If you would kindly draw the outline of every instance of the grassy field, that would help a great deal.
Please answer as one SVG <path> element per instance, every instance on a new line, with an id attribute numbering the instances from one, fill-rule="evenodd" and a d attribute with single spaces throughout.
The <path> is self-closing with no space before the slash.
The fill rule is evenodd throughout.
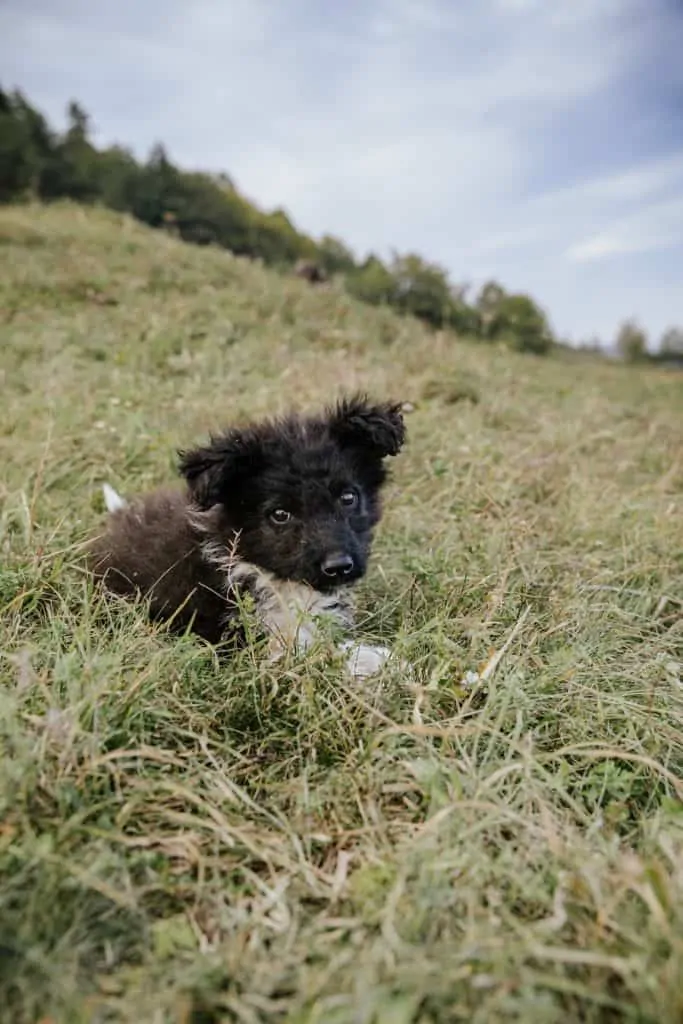
<path id="1" fill-rule="evenodd" d="M 338 289 L 317 290 L 221 252 L 185 246 L 113 214 L 68 208 L 0 210 L 0 1019 L 15 1024 L 286 1022 L 305 1024 L 432 1024 L 436 1022 L 681 1022 L 683 1006 L 683 376 L 574 359 L 537 359 L 456 340 L 353 302 Z M 361 636 L 394 644 L 416 667 L 416 680 L 394 668 L 363 688 L 347 683 L 325 648 L 273 671 L 252 647 L 226 669 L 206 645 L 149 628 L 140 611 L 94 594 L 80 564 L 81 545 L 101 522 L 103 479 L 128 495 L 174 477 L 174 450 L 243 415 L 312 408 L 356 387 L 410 402 L 408 447 L 394 467 L 371 570 L 359 591 Z M 501 659 L 484 680 L 475 676 L 497 651 Z"/>

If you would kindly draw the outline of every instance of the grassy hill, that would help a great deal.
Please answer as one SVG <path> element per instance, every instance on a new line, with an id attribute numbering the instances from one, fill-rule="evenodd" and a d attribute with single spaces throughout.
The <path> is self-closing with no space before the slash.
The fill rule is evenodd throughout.
<path id="1" fill-rule="evenodd" d="M 683 388 L 681 377 L 566 357 L 541 360 L 458 339 L 356 303 L 334 287 L 321 291 L 220 251 L 184 245 L 114 214 L 68 207 L 0 209 L 0 746 L 0 1019 L 14 1024 L 120 1022 L 371 1024 L 607 1021 L 680 1022 L 683 1008 Z M 169 639 L 134 610 L 94 595 L 79 563 L 80 544 L 100 523 L 102 480 L 130 495 L 174 476 L 174 450 L 241 416 L 313 407 L 357 387 L 410 402 L 408 450 L 396 461 L 371 571 L 360 590 L 361 634 L 393 643 L 418 668 L 418 685 L 394 669 L 363 689 L 346 683 L 324 649 L 275 673 L 250 649 L 226 670 L 199 641 Z M 497 669 L 482 683 L 472 677 L 499 651 Z"/>

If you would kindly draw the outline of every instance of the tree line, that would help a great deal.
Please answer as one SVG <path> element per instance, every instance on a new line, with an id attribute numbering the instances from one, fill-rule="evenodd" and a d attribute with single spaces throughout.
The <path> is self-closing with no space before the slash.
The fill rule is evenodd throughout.
<path id="1" fill-rule="evenodd" d="M 98 149 L 92 144 L 90 117 L 76 101 L 68 105 L 66 130 L 59 134 L 21 92 L 0 90 L 0 203 L 37 199 L 46 202 L 67 198 L 82 203 L 100 204 L 131 215 L 151 227 L 171 231 L 187 242 L 216 245 L 283 271 L 305 263 L 314 268 L 308 279 L 317 280 L 341 277 L 349 294 L 372 305 L 385 305 L 439 328 L 446 328 L 488 342 L 499 342 L 519 350 L 544 355 L 557 344 L 543 310 L 526 294 L 508 292 L 496 282 L 488 282 L 471 298 L 466 286 L 451 283 L 446 269 L 413 253 L 395 256 L 387 262 L 372 254 L 358 262 L 345 242 L 328 234 L 317 240 L 298 230 L 282 208 L 267 213 L 245 198 L 228 175 L 184 171 L 174 165 L 163 146 L 156 143 L 145 162 L 138 161 L 129 150 L 119 145 Z"/>
<path id="2" fill-rule="evenodd" d="M 43 115 L 18 91 L 0 91 L 0 203 L 34 199 L 50 202 L 64 197 L 82 203 L 98 203 L 129 214 L 153 228 L 166 228 L 190 243 L 219 245 L 238 255 L 262 260 L 266 265 L 280 269 L 292 268 L 302 261 L 312 262 L 322 278 L 341 276 L 350 294 L 372 305 L 386 305 L 440 328 L 445 327 L 489 341 L 500 341 L 522 350 L 545 353 L 554 341 L 544 313 L 528 295 L 510 294 L 493 282 L 484 286 L 472 301 L 467 301 L 467 288 L 452 284 L 445 269 L 414 254 L 396 255 L 389 263 L 372 254 L 359 263 L 345 242 L 328 234 L 316 240 L 296 229 L 283 209 L 265 212 L 241 195 L 229 176 L 183 171 L 174 165 L 162 145 L 156 144 L 145 162 L 138 162 L 129 150 L 117 145 L 99 150 L 92 144 L 89 116 L 77 102 L 69 103 L 67 128 L 62 134 L 52 130 Z"/>
<path id="3" fill-rule="evenodd" d="M 657 362 L 674 364 L 683 367 L 683 328 L 674 326 L 665 330 L 660 338 L 658 350 L 651 351 L 647 334 L 637 321 L 631 319 L 624 322 L 619 329 L 615 343 L 616 352 L 625 362 L 634 363 Z"/>

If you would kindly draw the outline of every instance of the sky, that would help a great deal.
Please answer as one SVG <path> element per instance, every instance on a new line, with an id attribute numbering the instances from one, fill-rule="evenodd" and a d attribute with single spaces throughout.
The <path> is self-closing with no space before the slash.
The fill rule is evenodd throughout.
<path id="1" fill-rule="evenodd" d="M 473 289 L 492 277 L 511 290 L 528 292 L 544 307 L 558 336 L 577 343 L 597 337 L 610 344 L 621 321 L 633 316 L 646 327 L 655 345 L 665 327 L 683 323 L 683 0 L 235 0 L 0 0 L 0 81 L 4 87 L 20 87 L 56 126 L 63 126 L 66 103 L 75 98 L 91 113 L 97 144 L 124 143 L 141 158 L 160 140 L 181 168 L 227 172 L 246 195 L 265 208 L 284 207 L 298 228 L 317 236 L 330 232 L 346 241 L 357 255 L 415 252 L 446 267 L 453 282 L 469 282 Z"/>

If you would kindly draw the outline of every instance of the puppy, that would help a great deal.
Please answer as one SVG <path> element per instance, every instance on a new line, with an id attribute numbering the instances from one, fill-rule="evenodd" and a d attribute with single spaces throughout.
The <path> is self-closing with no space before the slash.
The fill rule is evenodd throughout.
<path id="1" fill-rule="evenodd" d="M 184 490 L 160 490 L 128 504 L 105 484 L 105 500 L 110 514 L 105 534 L 90 544 L 89 567 L 108 589 L 125 597 L 147 596 L 152 617 L 183 631 L 189 628 L 215 645 L 231 636 L 240 641 L 238 608 L 242 596 L 252 595 L 260 622 L 270 638 L 271 656 L 276 657 L 289 647 L 307 648 L 316 639 L 316 621 L 323 616 L 348 629 L 354 624 L 350 589 L 366 572 L 373 531 L 381 516 L 381 490 L 387 475 L 386 458 L 397 455 L 406 440 L 400 404 L 372 403 L 361 395 L 343 399 L 319 416 L 293 416 L 237 427 L 211 439 L 208 445 L 180 452 L 179 470 L 187 485 Z M 389 655 L 387 649 L 346 642 L 342 645 L 351 674 L 362 678 L 378 670 Z"/>

